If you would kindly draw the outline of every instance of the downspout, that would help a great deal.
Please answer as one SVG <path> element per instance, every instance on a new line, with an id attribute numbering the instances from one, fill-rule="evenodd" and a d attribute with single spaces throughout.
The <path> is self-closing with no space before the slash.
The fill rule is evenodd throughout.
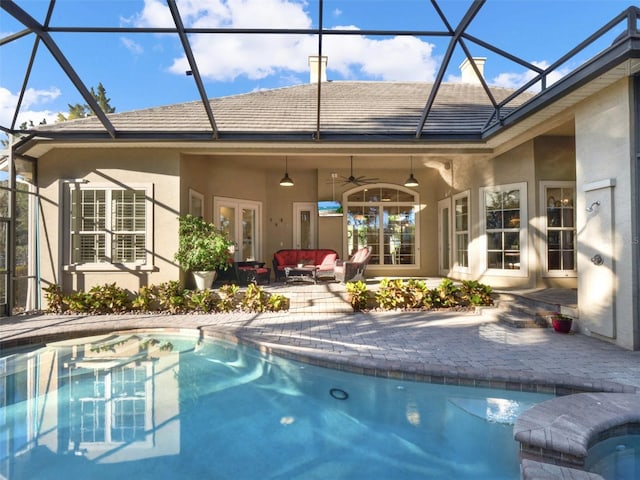
<path id="1" fill-rule="evenodd" d="M 632 244 L 631 248 L 632 260 L 632 270 L 631 280 L 633 283 L 631 290 L 632 291 L 633 333 L 632 350 L 640 350 L 640 300 L 639 296 L 640 282 L 640 254 L 639 250 L 640 246 L 640 210 L 639 206 L 640 198 L 640 85 L 640 75 L 636 74 L 633 78 L 632 82 L 631 101 L 632 111 L 631 120 L 631 148 L 633 155 L 633 160 L 630 167 L 631 183 L 631 236 Z"/>

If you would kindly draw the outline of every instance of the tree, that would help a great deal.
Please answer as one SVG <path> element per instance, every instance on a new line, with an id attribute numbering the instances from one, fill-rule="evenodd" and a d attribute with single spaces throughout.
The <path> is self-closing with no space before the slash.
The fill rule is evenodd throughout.
<path id="1" fill-rule="evenodd" d="M 97 94 L 94 90 L 92 86 L 90 90 L 92 95 L 96 100 L 98 104 L 101 108 L 106 114 L 115 112 L 115 108 L 111 107 L 110 103 L 111 99 L 106 97 L 106 90 L 102 84 L 103 83 L 99 83 L 97 87 Z"/>
<path id="2" fill-rule="evenodd" d="M 62 112 L 58 112 L 56 119 L 56 123 L 82 118 L 88 117 L 94 114 L 89 105 L 77 103 L 75 104 L 68 104 L 68 113 L 66 117 Z M 95 89 L 91 86 L 89 91 L 105 114 L 113 113 L 117 110 L 109 104 L 111 99 L 107 97 L 106 90 L 100 81 Z M 20 126 L 20 130 L 26 130 L 35 126 L 33 120 L 24 121 Z M 8 137 L 0 139 L 0 145 L 6 148 L 9 144 Z M 43 119 L 38 125 L 47 125 L 46 119 Z"/>
<path id="3" fill-rule="evenodd" d="M 63 122 L 63 121 L 89 117 L 94 114 L 89 105 L 77 103 L 75 104 L 68 104 L 69 111 L 67 116 L 60 112 L 57 117 L 57 122 Z M 90 88 L 90 92 L 104 113 L 113 113 L 117 110 L 109 104 L 111 99 L 107 97 L 105 88 L 100 81 L 95 91 L 93 87 Z"/>
<path id="4" fill-rule="evenodd" d="M 19 129 L 25 131 L 29 128 L 33 128 L 35 126 L 33 120 L 22 122 L 24 123 L 20 124 Z M 9 134 L 3 132 L 4 136 L 5 137 L 0 139 L 0 145 L 6 149 L 9 145 Z M 41 125 L 46 125 L 47 123 L 46 118 L 42 118 L 44 119 L 38 124 Z"/>

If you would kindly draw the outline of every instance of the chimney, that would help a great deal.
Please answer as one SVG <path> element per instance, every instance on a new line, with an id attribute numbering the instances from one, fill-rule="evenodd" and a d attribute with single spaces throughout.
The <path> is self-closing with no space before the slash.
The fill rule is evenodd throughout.
<path id="1" fill-rule="evenodd" d="M 465 60 L 461 63 L 459 67 L 462 75 L 462 82 L 464 83 L 477 84 L 481 84 L 480 80 L 477 76 L 469 59 L 465 57 Z M 486 61 L 486 57 L 473 57 L 473 60 L 479 72 L 482 77 L 484 76 L 484 66 Z"/>
<path id="2" fill-rule="evenodd" d="M 326 71 L 328 57 L 326 56 L 319 57 L 317 56 L 309 56 L 308 61 L 310 69 L 310 83 L 318 83 L 318 69 L 320 69 L 320 82 L 327 82 Z"/>

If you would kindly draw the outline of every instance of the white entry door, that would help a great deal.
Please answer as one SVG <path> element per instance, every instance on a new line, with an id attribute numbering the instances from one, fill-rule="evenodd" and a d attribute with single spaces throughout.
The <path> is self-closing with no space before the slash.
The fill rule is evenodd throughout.
<path id="1" fill-rule="evenodd" d="M 214 197 L 214 223 L 217 227 L 221 228 L 236 245 L 234 257 L 234 261 L 256 260 L 260 260 L 262 256 L 261 223 L 261 203 L 245 200 L 220 197 Z"/>
<path id="2" fill-rule="evenodd" d="M 293 244 L 295 249 L 316 249 L 317 210 L 317 204 L 308 202 L 293 202 Z"/>
<path id="3" fill-rule="evenodd" d="M 439 264 L 439 274 L 445 276 L 449 273 L 451 262 L 450 263 L 451 250 L 451 239 L 450 216 L 450 210 L 451 200 L 449 198 L 438 201 L 438 222 Z"/>

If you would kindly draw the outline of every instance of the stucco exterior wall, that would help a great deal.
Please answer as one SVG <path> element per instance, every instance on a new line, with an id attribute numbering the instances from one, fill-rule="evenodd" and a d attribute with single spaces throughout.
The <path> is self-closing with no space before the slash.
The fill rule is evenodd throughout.
<path id="1" fill-rule="evenodd" d="M 463 272 L 452 270 L 451 277 L 462 279 L 477 279 L 495 288 L 512 287 L 528 288 L 535 285 L 535 273 L 536 255 L 533 248 L 523 249 L 521 262 L 524 268 L 518 272 L 510 272 L 512 276 L 506 276 L 491 274 L 486 271 L 486 262 L 484 250 L 483 213 L 481 209 L 481 187 L 510 184 L 523 182 L 527 183 L 527 197 L 526 202 L 528 214 L 535 212 L 536 193 L 534 188 L 535 168 L 534 143 L 529 141 L 495 158 L 479 159 L 455 159 L 452 165 L 453 170 L 452 175 L 453 194 L 469 191 L 470 234 L 471 242 L 469 248 L 469 267 L 467 272 Z M 532 247 L 532 229 L 528 228 L 528 245 Z"/>
<path id="2" fill-rule="evenodd" d="M 87 290 L 96 285 L 115 282 L 122 287 L 136 292 L 142 285 L 153 285 L 178 278 L 179 269 L 172 258 L 177 248 L 177 219 L 180 207 L 179 161 L 177 153 L 166 149 L 58 149 L 42 157 L 38 164 L 38 183 L 40 198 L 40 213 L 41 275 L 43 287 L 53 283 L 59 283 L 67 293 L 72 290 Z M 152 238 L 148 238 L 148 245 L 153 253 L 153 268 L 148 265 L 133 271 L 71 270 L 62 265 L 64 248 L 69 236 L 67 232 L 62 232 L 63 218 L 63 200 L 64 183 L 59 179 L 86 179 L 87 184 L 125 186 L 140 184 L 153 184 L 153 193 L 151 213 L 153 220 Z"/>
<path id="3" fill-rule="evenodd" d="M 577 288 L 577 273 L 567 272 L 564 277 L 546 275 L 545 270 L 546 266 L 544 258 L 547 253 L 546 224 L 546 199 L 540 198 L 541 192 L 540 184 L 544 182 L 575 182 L 575 140 L 573 136 L 541 136 L 534 139 L 535 177 L 535 183 L 532 183 L 535 197 L 534 210 L 530 212 L 530 232 L 536 253 L 531 265 L 536 276 L 536 287 Z"/>
<path id="4" fill-rule="evenodd" d="M 264 214 L 266 227 L 264 236 L 265 244 L 265 260 L 270 264 L 274 252 L 280 249 L 294 248 L 293 241 L 293 202 L 308 202 L 313 203 L 317 201 L 317 175 L 316 170 L 298 170 L 289 163 L 288 173 L 295 183 L 293 187 L 279 187 L 279 182 L 285 171 L 271 171 L 266 174 L 266 181 L 268 186 L 266 198 L 267 202 Z M 319 243 L 318 245 L 324 248 L 325 244 Z"/>
<path id="5" fill-rule="evenodd" d="M 632 230 L 631 176 L 632 148 L 630 136 L 631 128 L 631 90 L 629 80 L 625 78 L 583 102 L 576 109 L 576 148 L 578 196 L 577 224 L 578 234 L 578 301 L 581 329 L 585 332 L 609 339 L 626 348 L 633 348 L 634 337 L 633 324 L 634 319 L 632 282 L 633 266 L 631 261 L 633 245 Z M 591 260 L 600 255 L 603 261 L 601 265 L 597 265 Z M 594 202 L 601 202 L 590 211 L 586 211 Z"/>

